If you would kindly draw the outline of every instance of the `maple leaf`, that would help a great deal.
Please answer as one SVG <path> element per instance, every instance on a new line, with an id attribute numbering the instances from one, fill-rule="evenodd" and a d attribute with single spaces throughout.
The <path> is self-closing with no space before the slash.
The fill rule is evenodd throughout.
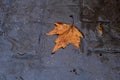
<path id="1" fill-rule="evenodd" d="M 58 37 L 55 41 L 56 44 L 52 52 L 53 53 L 57 51 L 57 50 L 61 48 L 65 48 L 68 44 L 72 44 L 78 48 L 80 48 L 79 44 L 80 40 L 83 36 L 82 34 L 74 25 L 62 23 L 60 22 L 56 22 L 54 23 L 55 27 L 52 31 L 48 32 L 47 35 L 51 35 L 56 34 L 58 35 Z"/>

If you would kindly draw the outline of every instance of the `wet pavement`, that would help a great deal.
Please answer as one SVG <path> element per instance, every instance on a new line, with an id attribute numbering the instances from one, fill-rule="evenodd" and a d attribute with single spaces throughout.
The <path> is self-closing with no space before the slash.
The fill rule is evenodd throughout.
<path id="1" fill-rule="evenodd" d="M 0 80 L 120 80 L 120 24 L 120 9 L 119 0 L 91 0 L 93 1 L 87 0 L 0 0 Z M 52 55 L 51 52 L 55 44 L 54 41 L 56 38 L 56 36 L 47 36 L 46 33 L 52 30 L 54 27 L 53 23 L 57 21 L 67 23 L 72 23 L 72 19 L 71 19 L 70 15 L 73 15 L 74 19 L 74 25 L 84 34 L 84 38 L 82 39 L 80 44 L 81 48 L 78 49 L 72 45 L 68 45 L 65 49 L 59 49 L 56 53 Z M 99 35 L 97 28 L 98 23 L 102 24 L 103 31 L 103 35 Z"/>

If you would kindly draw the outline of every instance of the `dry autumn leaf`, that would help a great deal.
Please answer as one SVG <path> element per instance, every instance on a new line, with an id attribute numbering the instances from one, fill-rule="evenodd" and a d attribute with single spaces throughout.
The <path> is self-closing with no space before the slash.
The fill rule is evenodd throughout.
<path id="1" fill-rule="evenodd" d="M 59 49 L 61 48 L 65 48 L 68 44 L 72 44 L 78 48 L 80 48 L 79 44 L 80 40 L 83 36 L 82 34 L 74 25 L 62 23 L 60 22 L 56 22 L 54 23 L 55 27 L 52 31 L 48 32 L 47 35 L 51 35 L 56 34 L 58 35 L 58 37 L 55 41 L 56 44 L 52 52 L 53 53 Z"/>
<path id="2" fill-rule="evenodd" d="M 97 30 L 98 28 L 98 32 L 100 35 L 101 37 L 103 34 L 103 29 L 100 23 L 98 23 Z"/>

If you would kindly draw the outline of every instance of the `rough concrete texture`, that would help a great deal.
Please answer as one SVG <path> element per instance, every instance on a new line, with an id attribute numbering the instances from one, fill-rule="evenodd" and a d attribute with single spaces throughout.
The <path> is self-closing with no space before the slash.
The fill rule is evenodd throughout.
<path id="1" fill-rule="evenodd" d="M 119 15 L 120 13 L 119 0 L 62 0 L 0 0 L 0 80 L 120 80 L 120 37 L 119 33 L 120 29 L 119 24 L 120 20 Z M 72 45 L 67 46 L 65 49 L 61 49 L 57 51 L 54 55 L 51 55 L 51 52 L 55 44 L 54 43 L 56 36 L 46 36 L 46 33 L 53 29 L 54 27 L 53 23 L 56 21 L 68 23 L 72 23 L 72 19 L 68 16 L 74 15 L 74 24 L 81 30 L 85 37 L 81 41 L 81 47 L 82 48 L 78 49 Z M 96 28 L 98 22 L 102 22 L 104 32 L 103 36 L 98 36 Z"/>

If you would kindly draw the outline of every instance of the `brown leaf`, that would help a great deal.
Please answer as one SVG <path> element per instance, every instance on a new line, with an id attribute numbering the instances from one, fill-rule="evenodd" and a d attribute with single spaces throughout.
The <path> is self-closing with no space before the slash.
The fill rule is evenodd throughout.
<path id="1" fill-rule="evenodd" d="M 100 23 L 98 23 L 97 30 L 98 28 L 98 32 L 100 35 L 101 37 L 103 34 L 103 29 Z"/>
<path id="2" fill-rule="evenodd" d="M 78 48 L 80 48 L 79 44 L 80 40 L 83 36 L 81 32 L 73 25 L 63 23 L 59 22 L 55 22 L 54 25 L 55 23 L 55 28 L 51 31 L 47 33 L 47 35 L 51 35 L 56 34 L 58 35 L 58 37 L 55 41 L 56 44 L 52 52 L 53 53 L 59 49 L 61 48 L 65 48 L 68 44 L 72 44 Z"/>

